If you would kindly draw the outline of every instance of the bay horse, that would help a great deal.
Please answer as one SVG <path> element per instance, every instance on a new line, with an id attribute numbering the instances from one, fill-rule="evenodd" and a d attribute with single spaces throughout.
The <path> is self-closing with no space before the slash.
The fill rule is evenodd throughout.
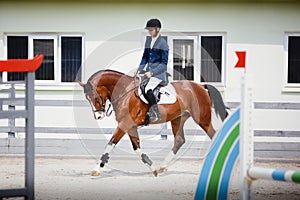
<path id="1" fill-rule="evenodd" d="M 185 80 L 172 82 L 177 94 L 177 101 L 173 104 L 158 105 L 159 110 L 162 118 L 160 121 L 150 122 L 150 124 L 156 124 L 170 121 L 174 138 L 173 148 L 166 157 L 159 169 L 154 169 L 152 160 L 145 154 L 141 150 L 139 136 L 137 127 L 145 125 L 146 114 L 148 110 L 148 105 L 142 101 L 137 94 L 140 82 L 138 78 L 129 76 L 117 71 L 109 70 L 100 70 L 92 75 L 88 80 L 86 84 L 79 82 L 80 86 L 84 89 L 85 96 L 92 108 L 96 120 L 103 119 L 108 111 L 106 109 L 106 102 L 109 100 L 115 112 L 115 117 L 118 124 L 110 140 L 106 146 L 105 150 L 98 163 L 91 173 L 92 176 L 98 176 L 106 163 L 108 162 L 110 154 L 115 146 L 121 139 L 125 133 L 128 133 L 133 149 L 144 163 L 149 167 L 155 177 L 159 173 L 167 171 L 167 166 L 173 159 L 180 148 L 185 142 L 183 126 L 187 119 L 191 117 L 206 133 L 211 139 L 214 135 L 215 131 L 212 125 L 212 107 L 214 107 L 215 112 L 222 121 L 226 118 L 228 114 L 220 92 L 213 85 L 201 85 L 194 82 Z"/>

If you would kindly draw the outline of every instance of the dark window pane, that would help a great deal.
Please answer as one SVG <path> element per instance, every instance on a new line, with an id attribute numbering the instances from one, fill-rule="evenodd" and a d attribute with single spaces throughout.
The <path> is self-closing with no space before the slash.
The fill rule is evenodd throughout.
<path id="1" fill-rule="evenodd" d="M 300 83 L 300 36 L 289 36 L 288 43 L 288 83 Z"/>
<path id="2" fill-rule="evenodd" d="M 77 80 L 81 80 L 81 74 L 82 54 L 82 37 L 62 37 L 61 40 L 61 49 L 62 47 L 61 54 L 61 81 L 64 82 L 73 82 Z"/>
<path id="3" fill-rule="evenodd" d="M 173 58 L 174 72 L 173 74 L 174 80 L 194 80 L 194 42 L 193 40 L 175 39 L 173 41 Z"/>
<path id="4" fill-rule="evenodd" d="M 10 59 L 28 59 L 28 37 L 26 36 L 8 36 L 7 39 L 7 58 Z M 8 81 L 15 81 L 24 80 L 24 73 L 20 72 L 14 72 L 12 73 L 8 73 Z"/>
<path id="5" fill-rule="evenodd" d="M 54 40 L 52 39 L 35 39 L 33 40 L 34 50 L 34 55 L 41 54 L 45 55 L 44 56 L 44 59 L 41 66 L 36 72 L 36 80 L 54 80 Z"/>
<path id="6" fill-rule="evenodd" d="M 221 70 L 222 62 L 222 37 L 220 36 L 202 36 L 201 39 L 201 82 L 221 82 L 221 78 L 222 68 Z"/>

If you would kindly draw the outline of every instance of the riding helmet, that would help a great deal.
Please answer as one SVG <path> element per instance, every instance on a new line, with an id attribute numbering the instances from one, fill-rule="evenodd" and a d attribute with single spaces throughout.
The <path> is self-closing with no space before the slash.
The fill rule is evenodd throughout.
<path id="1" fill-rule="evenodd" d="M 153 19 L 151 19 L 147 21 L 145 29 L 160 28 L 161 28 L 161 24 L 160 20 L 159 20 L 155 18 Z"/>

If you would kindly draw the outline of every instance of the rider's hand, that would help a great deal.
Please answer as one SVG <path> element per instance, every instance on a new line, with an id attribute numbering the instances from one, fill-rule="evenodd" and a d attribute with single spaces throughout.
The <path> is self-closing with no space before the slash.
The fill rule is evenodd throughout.
<path id="1" fill-rule="evenodd" d="M 135 76 L 139 75 L 140 72 L 139 71 L 135 71 L 134 73 L 134 77 Z"/>
<path id="2" fill-rule="evenodd" d="M 146 72 L 145 75 L 147 78 L 151 78 L 153 74 L 150 72 Z"/>

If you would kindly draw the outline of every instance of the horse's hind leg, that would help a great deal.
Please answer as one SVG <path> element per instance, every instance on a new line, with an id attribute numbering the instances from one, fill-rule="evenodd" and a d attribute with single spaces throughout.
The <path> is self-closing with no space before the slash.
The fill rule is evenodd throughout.
<path id="1" fill-rule="evenodd" d="M 168 166 L 174 158 L 179 149 L 180 149 L 185 142 L 184 132 L 183 128 L 186 121 L 190 116 L 190 114 L 186 113 L 183 114 L 183 115 L 171 121 L 173 136 L 174 134 L 174 144 L 172 149 L 165 158 L 159 170 L 159 172 L 163 172 L 167 171 L 167 168 Z"/>
<path id="2" fill-rule="evenodd" d="M 211 139 L 212 139 L 216 132 L 212 125 L 212 124 L 211 122 L 208 128 L 206 134 L 207 132 L 207 134 L 210 138 Z"/>
<path id="3" fill-rule="evenodd" d="M 198 122 L 195 120 L 194 120 L 206 133 L 209 137 L 211 140 L 215 134 L 216 131 L 214 130 L 211 120 L 203 121 L 205 120 L 201 121 L 200 119 L 200 122 Z M 208 121 L 210 122 L 207 122 Z"/>
<path id="4" fill-rule="evenodd" d="M 129 136 L 134 150 L 144 164 L 148 166 L 153 174 L 156 176 L 157 176 L 157 172 L 156 174 L 154 167 L 153 169 L 153 163 L 149 157 L 144 153 L 143 154 L 140 148 L 140 144 L 138 132 L 136 127 L 132 127 L 128 132 L 128 134 Z"/>
<path id="5" fill-rule="evenodd" d="M 211 111 L 212 112 L 211 108 L 209 104 L 206 105 L 202 104 L 198 104 L 200 105 L 195 104 L 193 108 L 192 106 L 191 113 L 191 115 L 195 123 L 199 125 L 206 133 L 208 135 L 211 140 L 215 133 L 215 131 L 212 125 L 212 115 Z"/>

